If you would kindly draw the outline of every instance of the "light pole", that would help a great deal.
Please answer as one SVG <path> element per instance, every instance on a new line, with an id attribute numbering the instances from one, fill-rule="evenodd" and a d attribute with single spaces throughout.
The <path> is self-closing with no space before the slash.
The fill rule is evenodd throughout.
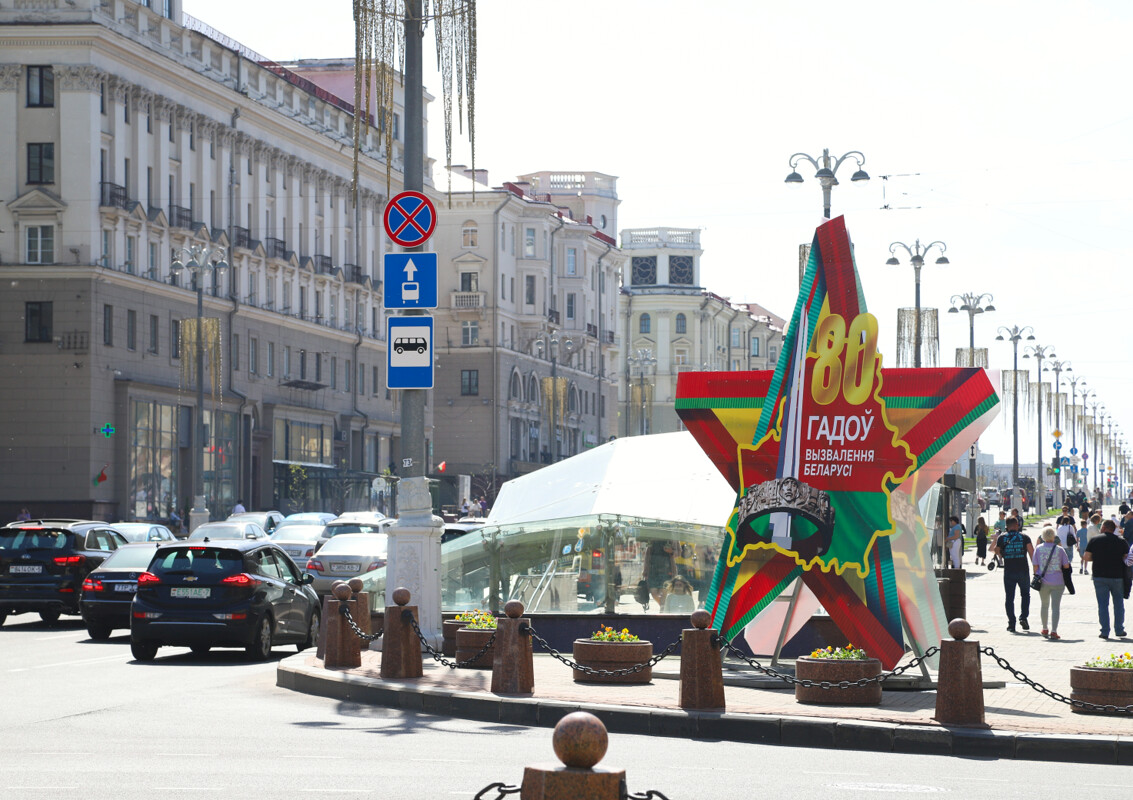
<path id="1" fill-rule="evenodd" d="M 951 306 L 948 313 L 966 312 L 969 317 L 969 354 L 968 359 L 970 368 L 975 368 L 974 323 L 976 315 L 996 310 L 992 302 L 994 298 L 990 293 L 966 293 L 958 295 L 953 295 L 950 300 Z M 976 479 L 976 454 L 973 446 L 969 460 L 969 477 L 972 483 L 972 490 L 969 497 L 968 510 L 968 530 L 974 530 L 974 518 L 977 514 L 978 504 L 977 494 L 979 489 Z"/>
<path id="2" fill-rule="evenodd" d="M 1036 367 L 1038 398 L 1036 407 L 1037 431 L 1038 429 L 1037 444 L 1036 488 L 1035 508 L 1037 513 L 1043 513 L 1045 506 L 1045 489 L 1042 438 L 1042 392 L 1043 386 L 1042 375 L 1044 358 L 1054 359 L 1053 346 L 1036 345 L 1027 346 L 1024 358 L 1036 357 L 1037 363 Z"/>
<path id="3" fill-rule="evenodd" d="M 646 412 L 647 406 L 645 392 L 645 378 L 647 370 L 657 364 L 657 360 L 653 355 L 651 350 L 647 348 L 640 348 L 635 351 L 635 354 L 627 357 L 627 364 L 631 370 L 635 369 L 639 370 L 639 396 L 640 400 L 639 435 L 645 435 L 648 429 L 646 418 Z"/>
<path id="4" fill-rule="evenodd" d="M 225 247 L 211 243 L 202 244 L 194 243 L 177 251 L 180 257 L 171 264 L 171 272 L 176 276 L 186 269 L 194 275 L 197 299 L 195 340 L 196 388 L 196 412 L 192 435 L 194 500 L 189 516 L 189 529 L 191 533 L 199 525 L 210 520 L 204 492 L 203 465 L 204 360 L 203 323 L 203 299 L 204 275 L 212 273 L 215 288 L 217 274 L 225 271 L 229 267 L 225 261 L 226 251 Z"/>
<path id="5" fill-rule="evenodd" d="M 1094 486 L 1095 492 L 1097 487 L 1097 462 L 1099 461 L 1098 452 L 1098 434 L 1097 415 L 1099 410 L 1104 411 L 1104 404 L 1097 402 L 1095 393 L 1094 401 L 1089 404 L 1089 409 L 1091 414 L 1092 420 L 1093 444 L 1091 445 L 1094 451 L 1094 457 L 1095 465 L 1093 470 L 1094 474 Z M 1088 460 L 1085 453 L 1083 455 L 1084 460 Z M 1085 481 L 1088 487 L 1089 481 Z M 1085 446 L 1085 435 L 1084 437 L 1084 448 Z"/>
<path id="6" fill-rule="evenodd" d="M 1059 403 L 1060 395 L 1060 378 L 1063 371 L 1070 373 L 1072 369 L 1070 362 L 1066 360 L 1052 360 L 1049 370 L 1055 372 L 1055 392 L 1053 398 L 1055 417 L 1055 432 L 1059 435 L 1055 436 L 1056 443 L 1060 441 L 1061 431 L 1061 423 Z M 1062 482 L 1063 474 L 1060 466 L 1055 482 L 1054 493 L 1055 491 L 1054 501 L 1056 506 L 1061 507 L 1063 502 L 1062 493 Z M 1055 456 L 1061 458 L 1061 445 L 1055 447 Z"/>
<path id="7" fill-rule="evenodd" d="M 792 171 L 785 179 L 785 183 L 803 183 L 804 179 L 797 171 L 798 164 L 805 160 L 816 168 L 815 178 L 819 180 L 823 192 L 824 218 L 831 219 L 831 192 L 833 187 L 840 184 L 835 176 L 838 169 L 847 158 L 852 158 L 859 168 L 851 177 L 851 182 L 867 181 L 871 178 L 863 169 L 865 157 L 860 151 L 852 150 L 835 159 L 830 156 L 829 149 L 824 149 L 822 156 L 818 159 L 804 153 L 796 153 L 790 157 L 789 162 Z"/>
<path id="8" fill-rule="evenodd" d="M 546 345 L 542 339 L 536 341 L 536 346 L 540 353 L 547 352 L 550 358 L 551 366 L 551 463 L 557 463 L 560 458 L 561 450 L 559 443 L 557 420 L 558 416 L 557 365 L 560 345 L 565 349 L 568 355 L 573 350 L 573 340 L 569 337 L 562 339 L 556 334 L 549 335 Z"/>
<path id="9" fill-rule="evenodd" d="M 1083 446 L 1081 456 L 1084 468 L 1088 469 L 1087 458 L 1088 447 L 1085 426 L 1085 417 L 1087 400 L 1092 397 L 1096 398 L 1096 392 L 1092 389 L 1087 388 L 1084 381 L 1079 377 L 1078 381 L 1082 384 L 1081 397 L 1081 409 L 1080 420 L 1083 427 Z M 1078 490 L 1079 473 L 1074 473 L 1074 489 Z M 1076 441 L 1071 445 L 1077 450 Z M 1089 482 L 1083 479 L 1082 483 L 1084 485 Z"/>
<path id="10" fill-rule="evenodd" d="M 944 254 L 947 246 L 941 241 L 934 241 L 923 248 L 918 238 L 912 248 L 901 242 L 895 242 L 890 245 L 889 249 L 891 256 L 885 263 L 892 266 L 900 265 L 900 261 L 895 257 L 896 248 L 904 249 L 909 256 L 915 272 L 915 304 L 914 367 L 921 368 L 921 309 L 920 296 L 921 270 L 924 264 L 924 258 L 933 247 L 937 247 L 941 254 L 935 263 L 941 265 L 946 265 L 950 263 Z"/>
<path id="11" fill-rule="evenodd" d="M 996 341 L 1011 340 L 1013 347 L 1013 390 L 1012 395 L 1013 405 L 1012 409 L 1013 421 L 1013 455 L 1012 478 L 1012 505 L 1015 506 L 1019 499 L 1018 400 L 1018 348 L 1019 342 L 1025 339 L 1029 341 L 1034 341 L 1033 329 L 1029 326 L 1020 327 L 1015 325 L 1010 328 L 999 326 Z"/>

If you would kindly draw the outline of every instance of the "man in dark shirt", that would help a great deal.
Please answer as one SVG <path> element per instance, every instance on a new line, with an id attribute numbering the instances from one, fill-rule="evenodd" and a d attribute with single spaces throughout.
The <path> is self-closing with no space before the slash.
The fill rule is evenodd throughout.
<path id="1" fill-rule="evenodd" d="M 1002 558 L 1005 595 L 1005 607 L 1008 620 L 1007 631 L 1015 632 L 1016 620 L 1014 608 L 1015 593 L 1018 588 L 1020 595 L 1020 612 L 1018 621 L 1025 632 L 1029 630 L 1028 620 L 1030 597 L 1030 581 L 1033 570 L 1031 563 L 1034 548 L 1029 538 L 1020 532 L 1020 520 L 1016 517 L 1009 517 L 1006 522 L 1006 532 L 996 540 L 995 553 Z"/>
<path id="2" fill-rule="evenodd" d="M 1127 544 L 1133 546 L 1133 511 L 1128 504 L 1124 503 L 1119 507 L 1119 511 L 1123 516 L 1120 522 L 1121 534 Z"/>
<path id="3" fill-rule="evenodd" d="M 1129 544 L 1116 534 L 1116 524 L 1111 520 L 1106 520 L 1101 525 L 1102 534 L 1089 542 L 1082 559 L 1093 564 L 1093 580 L 1098 606 L 1098 613 L 1101 630 L 1100 638 L 1109 639 L 1110 622 L 1109 605 L 1112 598 L 1113 610 L 1113 630 L 1118 637 L 1125 637 L 1124 614 L 1124 596 L 1123 581 L 1125 573 L 1125 557 L 1129 550 Z"/>

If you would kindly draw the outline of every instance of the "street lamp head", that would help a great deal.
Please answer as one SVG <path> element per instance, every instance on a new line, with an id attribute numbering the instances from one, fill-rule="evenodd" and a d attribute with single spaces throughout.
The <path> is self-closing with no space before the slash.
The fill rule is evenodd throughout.
<path id="1" fill-rule="evenodd" d="M 994 305 L 989 305 L 982 309 L 984 311 L 989 311 L 987 312 L 995 311 L 996 309 Z"/>
<path id="2" fill-rule="evenodd" d="M 965 305 L 960 308 L 953 306 L 947 312 L 951 314 L 959 313 L 960 310 L 968 310 L 968 306 Z"/>
<path id="3" fill-rule="evenodd" d="M 1037 338 L 1032 334 L 1031 334 L 1027 336 L 1027 340 L 1029 341 L 1033 341 Z"/>
<path id="4" fill-rule="evenodd" d="M 817 179 L 834 179 L 834 172 L 827 167 L 822 167 L 816 172 L 815 177 Z"/>
<path id="5" fill-rule="evenodd" d="M 939 265 L 947 265 L 951 262 L 944 256 L 942 256 L 937 259 L 935 263 Z"/>
<path id="6" fill-rule="evenodd" d="M 1004 335 L 1000 334 L 995 337 L 996 342 L 997 341 L 1005 341 Z"/>
<path id="7" fill-rule="evenodd" d="M 185 266 L 182 261 L 179 259 L 174 261 L 171 265 L 170 269 L 172 274 L 178 275 L 184 270 Z"/>
<path id="8" fill-rule="evenodd" d="M 859 169 L 851 176 L 851 182 L 866 181 L 870 180 L 870 177 L 863 169 Z"/>
<path id="9" fill-rule="evenodd" d="M 804 181 L 803 177 L 796 171 L 793 171 L 786 177 L 785 182 L 788 183 L 803 183 Z"/>
<path id="10" fill-rule="evenodd" d="M 893 266 L 899 266 L 900 264 L 899 260 L 895 256 L 891 256 L 885 263 L 886 265 Z"/>

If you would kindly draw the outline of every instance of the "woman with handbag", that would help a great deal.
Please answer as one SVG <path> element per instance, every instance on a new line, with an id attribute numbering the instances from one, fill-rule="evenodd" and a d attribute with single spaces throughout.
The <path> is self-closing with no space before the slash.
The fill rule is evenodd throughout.
<path id="1" fill-rule="evenodd" d="M 1042 623 L 1041 635 L 1052 640 L 1060 639 L 1057 629 L 1060 613 L 1060 606 L 1065 587 L 1062 568 L 1069 567 L 1069 560 L 1060 542 L 1054 528 L 1048 526 L 1043 529 L 1040 544 L 1034 551 L 1032 558 L 1034 569 L 1032 588 L 1039 590 L 1041 604 L 1040 615 Z M 1051 624 L 1048 631 L 1048 612 Z"/>

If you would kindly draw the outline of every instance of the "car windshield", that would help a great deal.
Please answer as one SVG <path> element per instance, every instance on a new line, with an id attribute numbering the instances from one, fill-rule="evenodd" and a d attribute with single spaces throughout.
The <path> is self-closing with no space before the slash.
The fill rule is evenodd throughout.
<path id="1" fill-rule="evenodd" d="M 118 523 L 114 525 L 114 529 L 120 532 L 128 541 L 135 542 L 142 542 L 146 541 L 153 526 L 148 524 L 140 523 Z"/>
<path id="2" fill-rule="evenodd" d="M 204 546 L 167 548 L 159 551 L 149 570 L 160 577 L 163 573 L 205 575 L 212 574 L 225 575 L 243 571 L 243 558 L 241 552 L 217 547 Z"/>
<path id="3" fill-rule="evenodd" d="M 308 524 L 302 525 L 294 524 L 279 528 L 268 537 L 275 541 L 293 541 L 314 542 L 318 540 L 323 533 L 325 526 L 321 525 L 312 525 Z"/>
<path id="4" fill-rule="evenodd" d="M 200 526 L 192 532 L 188 538 L 191 540 L 200 540 L 207 537 L 211 539 L 239 539 L 244 537 L 245 527 L 243 523 L 237 524 L 215 523 L 208 523 Z"/>
<path id="5" fill-rule="evenodd" d="M 359 533 L 374 534 L 383 532 L 381 526 L 377 524 L 361 523 L 356 523 L 350 522 L 331 525 L 326 526 L 325 536 L 332 537 L 342 534 L 355 534 Z"/>
<path id="6" fill-rule="evenodd" d="M 0 529 L 0 550 L 7 551 L 50 550 L 61 550 L 66 548 L 68 541 L 67 532 L 38 528 Z"/>
<path id="7" fill-rule="evenodd" d="M 116 550 L 102 563 L 101 568 L 138 569 L 143 570 L 147 568 L 154 557 L 156 549 L 152 544 L 135 546 L 123 546 Z"/>
<path id="8" fill-rule="evenodd" d="M 384 534 L 377 535 L 353 536 L 342 536 L 333 538 L 319 550 L 318 556 L 338 554 L 343 555 L 378 555 L 385 556 L 388 548 L 388 537 Z"/>

